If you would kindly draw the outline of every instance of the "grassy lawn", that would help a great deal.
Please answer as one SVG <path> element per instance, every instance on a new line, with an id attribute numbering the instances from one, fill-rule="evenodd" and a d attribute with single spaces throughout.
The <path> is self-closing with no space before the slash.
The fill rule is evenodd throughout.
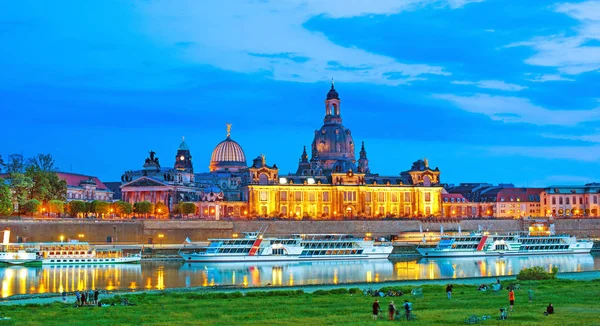
<path id="1" fill-rule="evenodd" d="M 12 319 L 7 321 L 0 321 L 0 325 L 292 325 L 379 325 L 392 323 L 384 320 L 371 321 L 371 305 L 374 299 L 361 294 L 336 294 L 316 292 L 308 294 L 291 291 L 272 291 L 274 292 L 218 293 L 205 294 L 168 292 L 160 294 L 134 294 L 125 296 L 138 306 L 87 307 L 75 308 L 70 305 L 58 303 L 48 305 L 2 306 L 0 313 Z M 413 302 L 413 312 L 418 319 L 409 323 L 416 325 L 464 325 L 466 317 L 489 315 L 493 319 L 482 321 L 478 324 L 494 325 L 600 325 L 600 280 L 590 281 L 553 280 L 520 282 L 521 289 L 515 291 L 516 299 L 515 309 L 506 321 L 497 320 L 500 307 L 508 307 L 508 293 L 504 289 L 498 294 L 477 291 L 474 285 L 454 285 L 453 299 L 447 300 L 443 285 L 423 285 L 423 298 L 413 298 L 409 295 L 391 298 L 380 298 L 380 304 L 385 314 L 389 300 L 394 300 L 399 309 L 405 298 Z M 550 301 L 555 305 L 555 314 L 548 316 L 542 315 Z M 527 291 L 530 287 L 535 291 L 533 303 L 528 303 Z M 414 287 L 408 285 L 399 287 L 406 293 Z M 510 283 L 504 282 L 504 288 Z M 404 319 L 399 323 L 408 323 Z"/>

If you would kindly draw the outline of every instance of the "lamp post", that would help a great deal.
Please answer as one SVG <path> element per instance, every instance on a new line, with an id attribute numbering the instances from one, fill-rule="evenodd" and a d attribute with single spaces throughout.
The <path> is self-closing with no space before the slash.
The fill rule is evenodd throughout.
<path id="1" fill-rule="evenodd" d="M 113 229 L 113 240 L 112 238 L 113 245 L 113 249 L 116 245 L 116 226 L 114 226 Z"/>
<path id="2" fill-rule="evenodd" d="M 60 235 L 60 240 L 62 244 L 64 241 L 64 235 Z"/>
<path id="3" fill-rule="evenodd" d="M 160 247 L 162 248 L 163 247 L 162 245 L 162 241 L 164 237 L 164 234 L 161 233 L 159 234 L 158 235 L 160 243 Z"/>

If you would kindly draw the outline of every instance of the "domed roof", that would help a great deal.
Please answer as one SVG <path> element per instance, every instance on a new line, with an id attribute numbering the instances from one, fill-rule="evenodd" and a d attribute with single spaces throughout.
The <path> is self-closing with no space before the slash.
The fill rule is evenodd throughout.
<path id="1" fill-rule="evenodd" d="M 355 145 L 352 138 L 351 131 L 340 124 L 327 124 L 322 126 L 319 130 L 316 130 L 312 146 L 313 157 L 317 157 L 321 160 L 337 160 L 342 159 L 355 160 Z"/>
<path id="2" fill-rule="evenodd" d="M 209 168 L 211 172 L 228 169 L 230 171 L 236 171 L 247 167 L 245 155 L 240 145 L 230 138 L 230 125 L 228 125 L 228 131 L 227 138 L 216 146 L 212 154 L 211 160 Z"/>
<path id="3" fill-rule="evenodd" d="M 333 80 L 331 84 L 331 89 L 329 91 L 327 95 L 327 100 L 335 99 L 339 100 L 339 95 L 336 90 L 335 91 Z"/>

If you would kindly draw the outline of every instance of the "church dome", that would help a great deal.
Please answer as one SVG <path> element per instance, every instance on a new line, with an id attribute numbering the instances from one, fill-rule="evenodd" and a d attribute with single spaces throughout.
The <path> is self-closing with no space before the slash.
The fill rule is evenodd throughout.
<path id="1" fill-rule="evenodd" d="M 245 155 L 240 145 L 230 138 L 230 126 L 228 126 L 228 131 L 227 138 L 216 146 L 212 154 L 211 160 L 209 168 L 211 172 L 224 170 L 228 170 L 234 172 L 247 167 Z"/>

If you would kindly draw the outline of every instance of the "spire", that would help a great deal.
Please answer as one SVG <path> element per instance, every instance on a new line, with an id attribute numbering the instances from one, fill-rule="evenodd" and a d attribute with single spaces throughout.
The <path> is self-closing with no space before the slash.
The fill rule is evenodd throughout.
<path id="1" fill-rule="evenodd" d="M 230 124 L 226 124 L 227 128 L 227 138 L 230 138 L 231 128 L 232 125 Z"/>
<path id="2" fill-rule="evenodd" d="M 339 95 L 335 89 L 334 86 L 334 82 L 332 78 L 331 84 L 331 88 L 328 93 L 327 98 L 325 99 L 330 100 L 334 99 L 339 100 Z"/>
<path id="3" fill-rule="evenodd" d="M 363 140 L 362 143 L 362 144 L 360 152 L 360 159 L 366 159 L 367 157 L 367 153 L 365 149 L 364 142 Z"/>
<path id="4" fill-rule="evenodd" d="M 306 150 L 306 146 L 303 147 L 303 152 L 301 156 L 301 162 L 305 163 L 308 162 L 308 156 Z"/>

